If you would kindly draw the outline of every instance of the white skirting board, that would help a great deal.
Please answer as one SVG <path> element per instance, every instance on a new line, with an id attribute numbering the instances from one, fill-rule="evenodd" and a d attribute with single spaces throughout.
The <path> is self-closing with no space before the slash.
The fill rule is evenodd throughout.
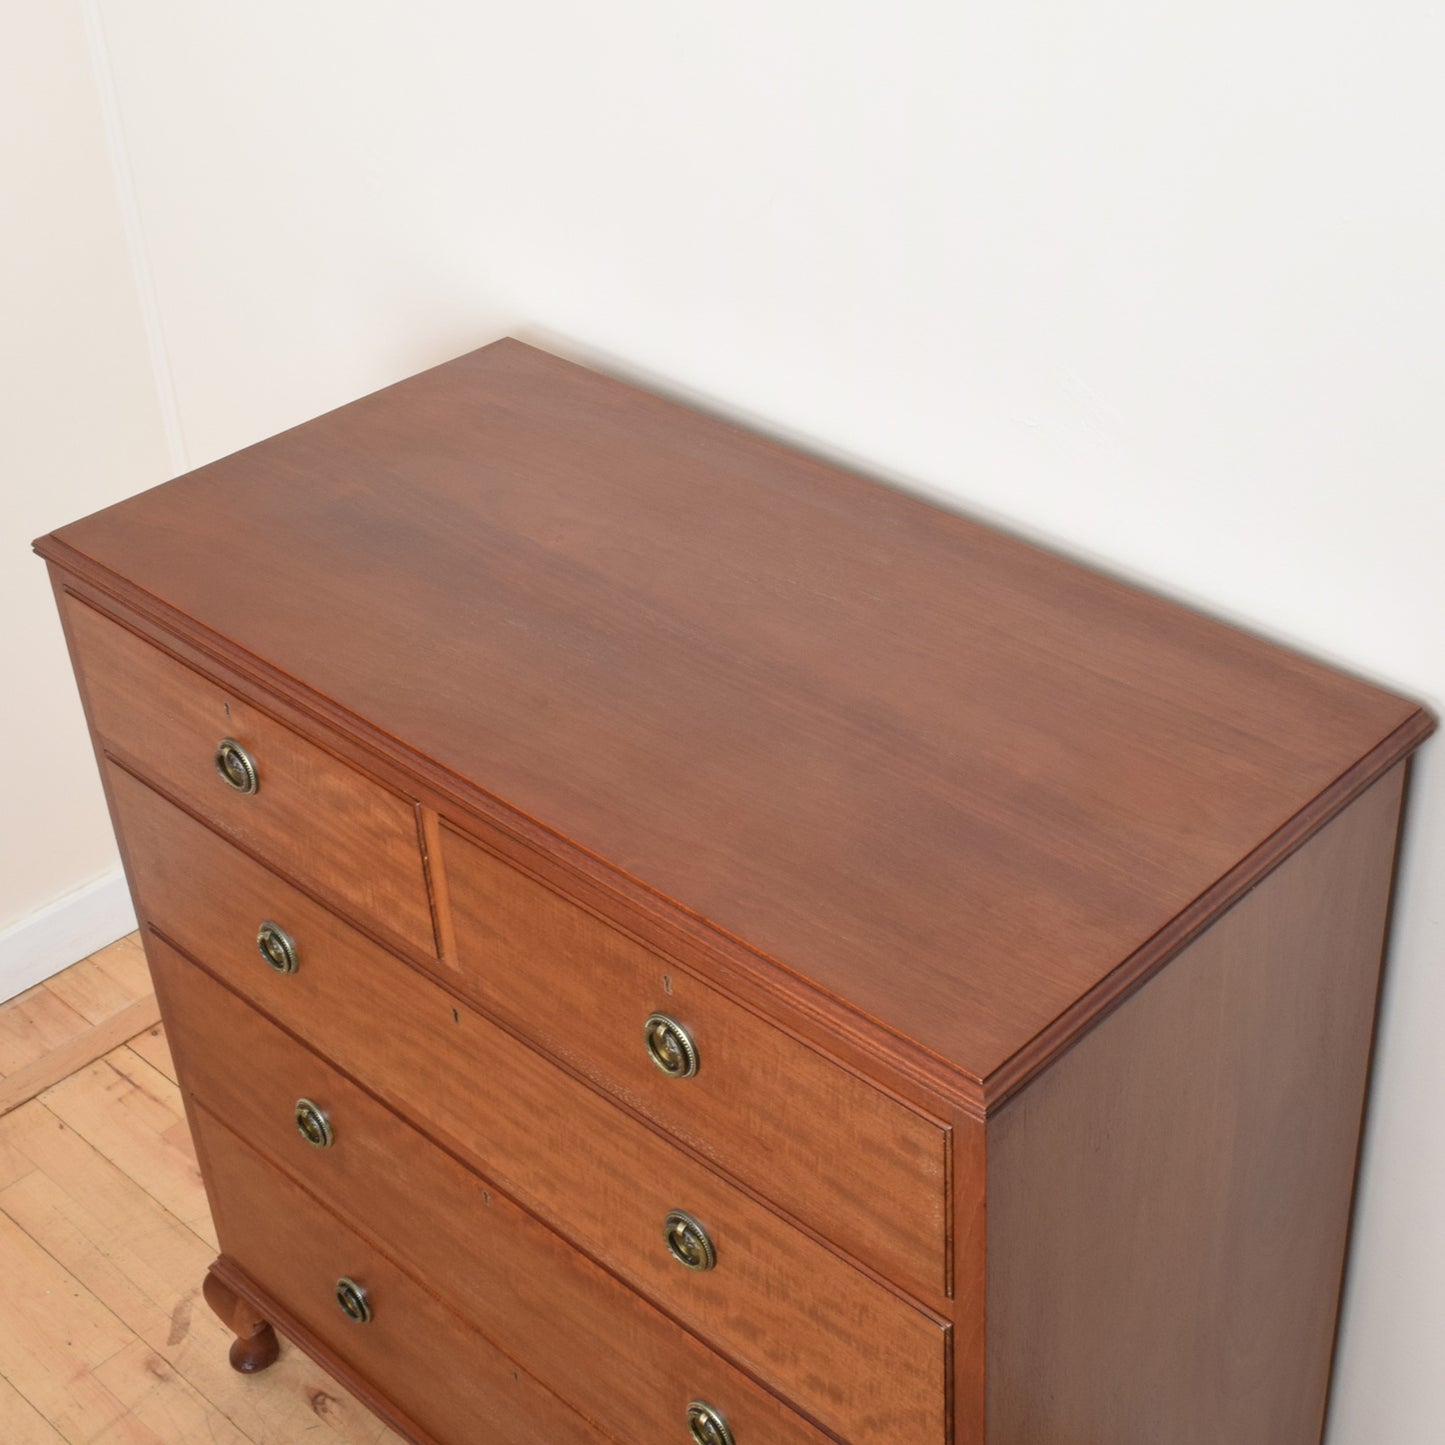
<path id="1" fill-rule="evenodd" d="M 118 869 L 44 907 L 0 933 L 0 1001 L 13 997 L 135 929 L 135 914 L 123 874 Z"/>

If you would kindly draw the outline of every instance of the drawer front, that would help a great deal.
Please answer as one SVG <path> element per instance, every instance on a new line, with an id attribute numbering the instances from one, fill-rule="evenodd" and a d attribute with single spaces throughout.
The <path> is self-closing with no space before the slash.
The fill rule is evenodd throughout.
<path id="1" fill-rule="evenodd" d="M 686 1440 L 688 1406 L 698 1399 L 721 1411 L 740 1445 L 827 1445 L 823 1435 L 487 1183 L 154 936 L 147 945 L 184 1086 L 206 1109 L 442 1294 L 448 1303 L 527 1369 L 621 1440 Z M 325 1114 L 319 1144 L 306 1141 L 296 1125 L 297 1100 L 309 1101 Z M 316 1138 L 316 1115 L 307 1115 Z"/>
<path id="2" fill-rule="evenodd" d="M 106 744 L 215 826 L 326 896 L 332 897 L 381 933 L 433 954 L 435 938 L 414 806 L 235 695 L 84 604 L 66 596 L 63 611 L 81 674 L 93 727 Z M 215 762 L 218 745 L 227 738 L 239 743 L 254 761 L 259 785 L 254 793 L 237 792 L 222 779 Z"/>
<path id="3" fill-rule="evenodd" d="M 117 772 L 114 794 L 145 909 L 157 927 L 242 995 L 505 1188 L 508 1192 L 717 1348 L 797 1402 L 806 1413 L 856 1445 L 920 1445 L 944 1440 L 948 1325 L 865 1275 L 362 935 L 140 784 Z M 698 1273 L 674 1261 L 664 1243 L 664 1220 L 675 1209 L 700 1219 L 716 1241 L 717 1267 Z M 257 917 L 275 918 L 296 939 L 299 967 L 282 975 L 263 965 L 254 943 Z"/>
<path id="4" fill-rule="evenodd" d="M 313 1334 L 442 1445 L 475 1445 L 479 1441 L 521 1445 L 569 1441 L 605 1442 L 607 1438 L 401 1270 L 252 1150 L 204 1108 L 194 1110 L 198 1146 L 213 1186 L 221 1250 Z M 359 1324 L 341 1312 L 335 1290 L 344 1277 L 363 1287 L 372 1317 Z"/>
<path id="5" fill-rule="evenodd" d="M 444 826 L 442 854 L 456 936 L 457 962 L 469 989 L 497 1014 L 770 1199 L 899 1283 L 934 1297 L 946 1293 L 947 1131 L 657 956 L 471 841 Z M 669 1074 L 652 1061 L 645 1025 L 661 1015 L 651 1038 L 666 1061 L 683 1060 L 683 1074 Z"/>

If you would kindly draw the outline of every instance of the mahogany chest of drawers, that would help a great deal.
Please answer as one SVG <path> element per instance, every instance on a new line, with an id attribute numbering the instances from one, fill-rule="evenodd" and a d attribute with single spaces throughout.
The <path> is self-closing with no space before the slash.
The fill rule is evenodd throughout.
<path id="1" fill-rule="evenodd" d="M 1406 758 L 1432 726 L 1418 706 L 1019 541 L 510 340 L 477 351 L 43 538 L 222 1244 L 205 1294 L 237 1333 L 233 1364 L 263 1369 L 283 1334 L 328 1367 L 408 1438 L 437 1445 L 667 1445 L 1305 1445 L 1321 1436 Z"/>

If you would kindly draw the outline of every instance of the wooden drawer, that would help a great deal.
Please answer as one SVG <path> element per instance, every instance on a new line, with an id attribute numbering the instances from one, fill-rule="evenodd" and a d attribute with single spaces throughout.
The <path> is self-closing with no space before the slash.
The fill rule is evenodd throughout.
<path id="1" fill-rule="evenodd" d="M 862 1273 L 683 1151 L 545 1059 L 137 782 L 117 770 L 113 790 L 127 848 L 140 880 L 144 907 L 156 927 L 268 1014 L 487 1174 L 522 1202 L 730 1357 L 795 1400 L 810 1416 L 856 1445 L 922 1445 L 944 1441 L 948 1324 Z M 663 1221 L 674 1208 L 701 1218 L 717 1242 L 717 1268 L 695 1273 L 673 1261 L 663 1243 Z M 278 919 L 297 941 L 300 965 L 294 974 L 276 974 L 260 961 L 253 941 L 258 917 Z"/>
<path id="2" fill-rule="evenodd" d="M 376 1249 L 258 1155 L 204 1108 L 193 1110 L 198 1148 L 207 1166 L 222 1253 L 289 1312 L 305 1331 L 318 1338 L 442 1445 L 475 1445 L 481 1441 L 520 1445 L 578 1440 L 600 1442 L 608 1439 Z M 373 1317 L 358 1324 L 343 1314 L 334 1297 L 337 1284 L 344 1276 L 365 1289 Z"/>
<path id="3" fill-rule="evenodd" d="M 442 854 L 456 935 L 457 961 L 469 989 L 495 1013 L 757 1190 L 896 1281 L 926 1295 L 941 1296 L 947 1291 L 947 1131 L 632 940 L 450 828 L 442 827 Z M 672 1078 L 649 1057 L 643 1025 L 659 1013 L 684 1027 L 696 1050 L 696 1073 Z"/>
<path id="4" fill-rule="evenodd" d="M 310 887 L 334 899 L 380 933 L 434 954 L 435 937 L 414 805 L 376 783 L 225 688 L 168 655 L 83 603 L 65 596 L 63 609 L 93 726 L 106 745 L 213 824 Z M 221 779 L 214 762 L 217 745 L 226 737 L 239 742 L 256 762 L 260 785 L 252 795 L 236 792 Z"/>
<path id="5" fill-rule="evenodd" d="M 825 1445 L 825 1437 L 762 1389 L 411 1126 L 154 936 L 146 943 L 185 1088 L 244 1139 L 391 1253 L 522 1365 L 620 1439 L 685 1440 L 689 1402 L 702 1399 L 721 1411 L 742 1445 Z M 304 1141 L 295 1124 L 296 1101 L 305 1098 L 324 1110 L 333 1133 L 331 1145 L 319 1147 Z"/>

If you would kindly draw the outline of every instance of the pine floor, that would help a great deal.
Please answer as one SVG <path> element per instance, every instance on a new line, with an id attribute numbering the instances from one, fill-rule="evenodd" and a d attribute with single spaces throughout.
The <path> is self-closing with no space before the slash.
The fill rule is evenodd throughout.
<path id="1" fill-rule="evenodd" d="M 133 934 L 0 1008 L 0 1443 L 10 1445 L 169 1445 L 219 1441 L 221 1445 L 322 1445 L 339 1440 L 359 1445 L 400 1445 L 402 1441 L 321 1370 L 283 1341 L 281 1359 L 260 1377 L 241 1377 L 226 1362 L 231 1337 L 200 1298 L 200 1284 L 217 1246 L 167 1047 L 155 1011 L 138 939 Z"/>

